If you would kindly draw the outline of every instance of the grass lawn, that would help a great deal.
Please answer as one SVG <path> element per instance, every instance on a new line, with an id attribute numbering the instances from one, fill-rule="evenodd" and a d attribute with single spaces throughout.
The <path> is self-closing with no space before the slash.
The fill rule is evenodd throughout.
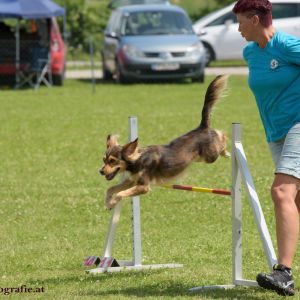
<path id="1" fill-rule="evenodd" d="M 190 294 L 187 290 L 193 286 L 231 283 L 231 207 L 230 198 L 213 195 L 170 190 L 157 187 L 141 198 L 141 213 L 143 256 L 143 264 L 162 263 L 183 263 L 185 268 L 89 276 L 80 265 L 86 255 L 101 255 L 110 215 L 104 208 L 104 193 L 109 184 L 98 173 L 105 147 L 107 133 L 118 133 L 123 144 L 128 138 L 128 115 L 138 116 L 140 145 L 164 143 L 197 126 L 206 88 L 212 77 L 207 77 L 205 84 L 143 84 L 122 86 L 98 83 L 94 94 L 88 81 L 67 80 L 64 88 L 55 87 L 50 89 L 43 87 L 36 91 L 30 89 L 18 91 L 2 90 L 0 98 L 1 111 L 0 150 L 1 155 L 0 184 L 1 247 L 0 252 L 0 288 L 11 287 L 44 288 L 44 293 L 13 294 L 11 298 L 20 299 L 241 299 L 283 299 L 275 294 L 256 288 L 237 288 L 232 290 Z M 275 237 L 273 210 L 269 194 L 273 168 L 256 107 L 245 77 L 232 76 L 229 81 L 228 96 L 214 109 L 213 120 L 214 127 L 225 130 L 231 139 L 231 122 L 242 122 L 242 138 L 249 164 L 274 243 Z M 244 196 L 243 202 L 244 266 L 244 278 L 254 280 L 257 273 L 268 269 L 250 206 Z M 230 159 L 221 159 L 212 165 L 194 164 L 178 183 L 215 188 L 230 188 Z M 131 259 L 131 237 L 130 200 L 124 202 L 113 255 L 118 259 Z M 297 253 L 294 272 L 299 287 L 300 281 Z"/>

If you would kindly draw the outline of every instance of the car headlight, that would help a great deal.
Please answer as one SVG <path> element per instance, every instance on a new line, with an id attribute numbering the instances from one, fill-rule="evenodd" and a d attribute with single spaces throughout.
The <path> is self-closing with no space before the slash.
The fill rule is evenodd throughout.
<path id="1" fill-rule="evenodd" d="M 124 45 L 123 48 L 123 50 L 128 57 L 137 58 L 141 58 L 145 57 L 144 53 L 139 49 L 131 45 Z"/>
<path id="2" fill-rule="evenodd" d="M 188 47 L 186 52 L 186 56 L 191 57 L 196 57 L 200 55 L 203 51 L 203 45 L 199 42 L 196 43 L 192 45 L 193 46 Z"/>

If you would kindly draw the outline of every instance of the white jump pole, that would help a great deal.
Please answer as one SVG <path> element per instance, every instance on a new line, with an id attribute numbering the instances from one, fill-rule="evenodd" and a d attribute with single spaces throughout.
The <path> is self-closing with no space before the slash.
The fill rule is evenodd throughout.
<path id="1" fill-rule="evenodd" d="M 243 264 L 242 255 L 242 180 L 244 183 L 250 204 L 252 208 L 258 230 L 269 266 L 270 270 L 277 261 L 276 255 L 273 246 L 272 242 L 265 220 L 258 196 L 255 190 L 253 180 L 248 167 L 246 158 L 241 141 L 241 131 L 239 123 L 232 123 L 232 151 L 231 155 L 232 163 L 232 188 L 231 192 L 232 202 L 232 284 L 224 285 L 201 286 L 190 289 L 191 292 L 196 292 L 211 289 L 226 289 L 233 288 L 237 286 L 257 286 L 257 281 L 243 279 L 242 268 Z"/>
<path id="2" fill-rule="evenodd" d="M 117 272 L 129 270 L 157 269 L 162 268 L 181 268 L 184 266 L 181 264 L 170 263 L 168 264 L 164 264 L 142 265 L 142 244 L 141 233 L 140 210 L 140 196 L 136 196 L 131 198 L 132 212 L 132 235 L 133 256 L 132 261 L 126 261 L 122 260 L 114 259 L 119 266 L 101 266 L 101 261 L 107 260 L 111 261 L 112 256 L 113 252 L 113 244 L 115 239 L 117 226 L 120 218 L 122 203 L 122 201 L 117 204 L 112 211 L 112 213 L 107 235 L 106 237 L 104 249 L 102 257 L 100 259 L 100 263 L 97 268 L 88 270 L 85 272 L 92 274 L 108 272 Z M 138 136 L 138 126 L 137 117 L 129 117 L 128 121 L 129 125 L 129 141 L 135 140 Z"/>
<path id="3" fill-rule="evenodd" d="M 263 246 L 270 270 L 273 270 L 273 265 L 277 263 L 277 258 L 273 246 L 272 242 L 263 213 L 257 193 L 255 189 L 254 183 L 251 175 L 248 166 L 245 153 L 241 141 L 240 124 L 233 124 L 233 131 L 235 159 L 235 163 L 240 171 L 239 178 L 242 177 L 248 197 L 248 199 L 252 208 L 256 223 Z M 240 178 L 236 180 L 242 181 Z M 241 256 L 241 252 L 237 255 Z M 235 214 L 234 217 L 238 217 Z"/>
<path id="4" fill-rule="evenodd" d="M 135 196 L 131 198 L 132 212 L 132 223 L 133 245 L 133 262 L 135 266 L 141 266 L 142 264 L 142 251 L 141 234 L 140 213 L 140 198 L 139 196 Z M 129 128 L 130 132 L 129 139 L 130 141 L 134 141 L 138 136 L 138 129 L 137 118 L 135 117 L 129 117 Z"/>

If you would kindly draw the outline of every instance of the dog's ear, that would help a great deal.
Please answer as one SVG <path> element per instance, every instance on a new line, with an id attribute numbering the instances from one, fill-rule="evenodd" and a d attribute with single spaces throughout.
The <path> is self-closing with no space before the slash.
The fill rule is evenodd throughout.
<path id="1" fill-rule="evenodd" d="M 118 140 L 117 142 L 118 136 L 116 135 L 112 135 L 110 133 L 107 137 L 107 149 L 118 145 Z"/>
<path id="2" fill-rule="evenodd" d="M 128 143 L 122 147 L 122 154 L 125 158 L 130 159 L 134 159 L 137 152 L 138 142 L 138 138 L 137 138 L 133 141 Z"/>

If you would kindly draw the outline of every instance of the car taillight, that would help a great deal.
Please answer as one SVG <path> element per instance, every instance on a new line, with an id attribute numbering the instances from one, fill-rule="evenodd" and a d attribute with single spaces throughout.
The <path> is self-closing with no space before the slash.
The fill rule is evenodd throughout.
<path id="1" fill-rule="evenodd" d="M 54 52 L 58 52 L 60 49 L 60 48 L 59 44 L 57 40 L 53 40 L 55 41 L 52 41 L 52 47 L 51 47 Z"/>

